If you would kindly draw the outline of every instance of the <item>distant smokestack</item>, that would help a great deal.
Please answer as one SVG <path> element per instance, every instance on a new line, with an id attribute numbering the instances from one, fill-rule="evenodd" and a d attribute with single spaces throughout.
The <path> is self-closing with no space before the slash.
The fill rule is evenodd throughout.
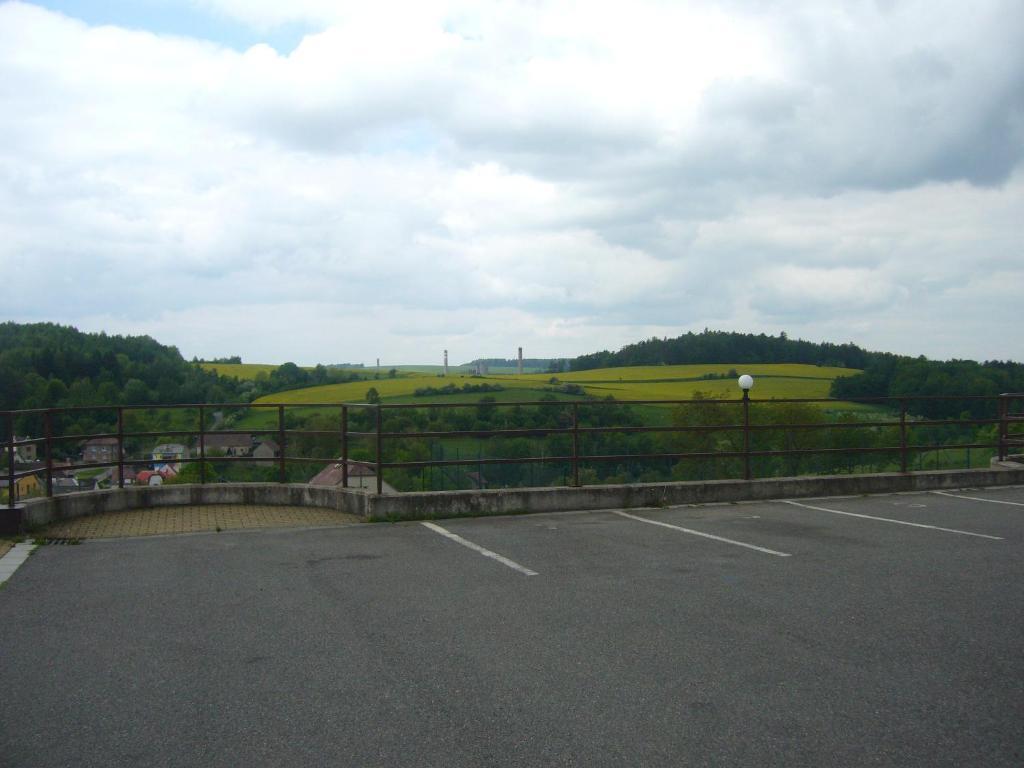
<path id="1" fill-rule="evenodd" d="M 444 366 L 443 370 L 444 376 L 448 376 L 448 351 L 444 349 L 443 366 Z"/>
<path id="2" fill-rule="evenodd" d="M 376 360 L 376 372 L 379 376 L 380 370 L 380 360 L 378 357 Z"/>
<path id="3" fill-rule="evenodd" d="M 518 349 L 518 358 L 517 371 L 518 375 L 523 375 L 523 351 L 521 345 Z"/>

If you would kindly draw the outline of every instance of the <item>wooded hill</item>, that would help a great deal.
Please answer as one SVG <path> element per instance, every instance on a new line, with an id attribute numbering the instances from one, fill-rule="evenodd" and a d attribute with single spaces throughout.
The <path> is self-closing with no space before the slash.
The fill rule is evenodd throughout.
<path id="1" fill-rule="evenodd" d="M 853 344 L 816 343 L 791 339 L 784 333 L 777 336 L 705 330 L 698 334 L 690 332 L 673 339 L 654 338 L 625 346 L 617 352 L 602 351 L 578 357 L 570 362 L 570 370 L 575 371 L 610 367 L 707 363 L 794 363 L 860 369 L 866 368 L 873 354 Z"/>
<path id="2" fill-rule="evenodd" d="M 969 360 L 938 361 L 867 350 L 853 344 L 818 343 L 790 339 L 784 332 L 778 336 L 705 330 L 701 334 L 687 333 L 673 339 L 651 339 L 626 346 L 615 353 L 604 351 L 578 357 L 570 363 L 573 371 L 610 367 L 698 363 L 795 363 L 863 369 L 860 374 L 834 379 L 830 396 L 845 400 L 873 397 L 915 397 L 937 395 L 993 395 L 1009 392 L 1024 392 L 1024 365 L 1016 362 L 990 361 L 981 363 Z M 967 412 L 977 416 L 992 411 L 991 406 L 965 400 L 938 402 L 917 401 L 911 404 L 913 412 L 930 417 L 954 416 Z"/>
<path id="3" fill-rule="evenodd" d="M 0 322 L 0 410 L 123 404 L 227 402 L 239 397 L 238 382 L 205 370 L 184 360 L 177 348 L 163 345 L 148 336 L 125 336 L 81 332 L 72 327 L 48 323 L 24 324 Z"/>

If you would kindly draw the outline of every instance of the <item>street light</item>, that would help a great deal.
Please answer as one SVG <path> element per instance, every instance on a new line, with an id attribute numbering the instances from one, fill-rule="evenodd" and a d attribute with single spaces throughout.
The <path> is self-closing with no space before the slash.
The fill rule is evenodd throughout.
<path id="1" fill-rule="evenodd" d="M 743 392 L 744 439 L 744 476 L 747 481 L 751 480 L 750 453 L 750 429 L 749 406 L 749 391 L 752 387 L 754 383 L 753 378 L 749 375 L 744 374 L 738 378 L 738 384 Z"/>

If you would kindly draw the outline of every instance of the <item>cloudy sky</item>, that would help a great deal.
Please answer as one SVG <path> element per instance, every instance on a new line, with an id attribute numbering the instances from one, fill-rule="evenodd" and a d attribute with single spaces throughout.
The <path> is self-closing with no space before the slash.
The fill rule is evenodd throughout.
<path id="1" fill-rule="evenodd" d="M 479 357 L 569 356 L 704 328 L 777 333 L 931 357 L 1024 360 L 1024 4 L 1017 0 L 647 2 L 236 0 L 51 0 L 0 3 L 0 320 L 69 322 L 84 330 L 151 335 L 191 356 L 241 355 L 245 361 L 437 363 L 446 347 L 455 363 Z"/>

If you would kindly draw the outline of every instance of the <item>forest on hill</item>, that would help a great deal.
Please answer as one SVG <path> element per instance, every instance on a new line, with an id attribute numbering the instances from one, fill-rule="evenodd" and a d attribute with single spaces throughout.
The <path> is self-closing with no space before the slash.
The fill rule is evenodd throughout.
<path id="1" fill-rule="evenodd" d="M 82 332 L 73 327 L 49 323 L 22 324 L 7 322 L 0 324 L 0 410 L 19 410 L 91 406 L 247 402 L 270 393 L 312 386 L 347 382 L 366 377 L 356 373 L 319 365 L 307 371 L 290 362 L 284 363 L 251 381 L 223 375 L 184 359 L 176 347 L 164 345 L 148 336 L 126 336 Z"/>
<path id="2" fill-rule="evenodd" d="M 876 353 L 871 353 L 853 344 L 816 343 L 790 339 L 784 332 L 777 336 L 706 330 L 700 333 L 689 332 L 673 339 L 653 338 L 622 347 L 618 352 L 602 351 L 580 356 L 570 361 L 570 371 L 576 371 L 612 367 L 686 364 L 701 363 L 797 363 L 833 367 L 864 369 Z"/>
<path id="3" fill-rule="evenodd" d="M 72 327 L 48 323 L 24 324 L 0 322 L 0 410 L 124 404 L 226 402 L 239 397 L 238 383 L 187 362 L 176 348 L 163 345 L 148 336 L 124 336 L 81 332 Z"/>

